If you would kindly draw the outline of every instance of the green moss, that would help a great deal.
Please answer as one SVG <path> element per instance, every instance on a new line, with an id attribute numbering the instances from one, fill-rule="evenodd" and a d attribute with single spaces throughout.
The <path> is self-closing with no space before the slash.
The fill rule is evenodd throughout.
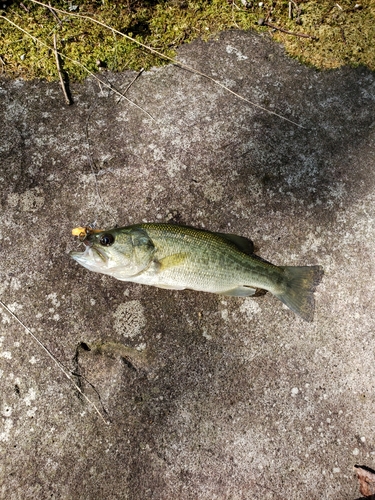
<path id="1" fill-rule="evenodd" d="M 334 68 L 343 65 L 367 65 L 370 69 L 375 70 L 375 0 L 364 2 L 357 7 L 352 1 L 291 2 L 292 10 L 290 17 L 288 1 L 258 2 L 243 0 L 167 0 L 161 2 L 136 0 L 119 1 L 105 0 L 98 2 L 88 0 L 60 1 L 51 2 L 54 7 L 64 9 L 77 8 L 71 12 L 90 16 L 173 58 L 177 46 L 200 37 L 206 40 L 223 30 L 234 28 L 268 31 L 272 37 L 283 43 L 290 54 L 305 63 L 321 68 Z M 145 68 L 166 63 L 162 59 L 118 34 L 89 20 L 62 13 L 57 13 L 58 19 L 48 9 L 25 0 L 24 7 L 12 3 L 2 11 L 3 16 L 0 20 L 0 53 L 2 70 L 10 75 L 51 80 L 57 79 L 58 75 L 53 50 L 53 36 L 56 32 L 59 51 L 68 58 L 63 60 L 64 69 L 72 80 L 81 80 L 87 76 L 87 70 L 71 61 L 76 60 L 93 73 L 103 66 L 115 71 Z M 308 34 L 314 38 L 305 38 L 289 34 L 257 23 L 261 17 L 271 24 L 292 32 Z M 6 21 L 8 19 L 37 38 L 37 42 Z"/>
<path id="2" fill-rule="evenodd" d="M 374 71 L 375 67 L 375 8 L 375 1 L 359 3 L 347 1 L 337 3 L 331 2 L 307 2 L 300 4 L 301 10 L 301 21 L 303 30 L 313 35 L 317 40 L 306 42 L 278 33 L 274 37 L 285 44 L 286 48 L 291 55 L 299 58 L 302 62 L 313 65 L 319 68 L 335 68 L 344 65 L 350 65 L 354 66 L 365 65 Z"/>

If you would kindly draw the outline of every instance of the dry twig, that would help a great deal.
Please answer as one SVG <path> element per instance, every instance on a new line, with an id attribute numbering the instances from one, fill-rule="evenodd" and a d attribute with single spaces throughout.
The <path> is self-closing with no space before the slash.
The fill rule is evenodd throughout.
<path id="1" fill-rule="evenodd" d="M 61 26 L 62 26 L 62 22 L 56 13 L 52 8 L 51 4 L 49 1 L 49 5 L 48 7 L 50 11 L 56 20 L 59 24 Z"/>
<path id="2" fill-rule="evenodd" d="M 0 61 L 2 65 L 1 73 L 2 71 L 2 73 L 4 72 L 4 68 L 6 64 L 2 57 L 0 55 Z"/>
<path id="3" fill-rule="evenodd" d="M 271 23 L 261 18 L 258 22 L 259 25 L 265 25 L 271 28 L 282 32 L 290 35 L 299 37 L 308 38 L 313 40 L 317 40 L 317 38 L 313 36 L 307 34 L 295 32 L 290 31 L 278 26 Z"/>
<path id="4" fill-rule="evenodd" d="M 126 93 L 135 82 L 140 76 L 143 73 L 144 69 L 145 68 L 141 68 L 141 69 L 133 79 L 126 87 L 124 91 L 122 92 L 125 96 Z M 119 98 L 118 102 L 120 102 L 121 98 Z"/>
<path id="5" fill-rule="evenodd" d="M 66 103 L 69 105 L 72 103 L 67 91 L 62 71 L 61 69 L 59 55 L 57 49 L 57 38 L 55 33 L 53 36 L 54 48 L 55 58 L 59 76 L 60 83 L 63 91 Z"/>

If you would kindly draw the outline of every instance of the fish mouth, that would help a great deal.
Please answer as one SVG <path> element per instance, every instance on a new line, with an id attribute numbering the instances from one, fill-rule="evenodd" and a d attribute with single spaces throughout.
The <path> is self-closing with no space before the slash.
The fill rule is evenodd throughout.
<path id="1" fill-rule="evenodd" d="M 97 248 L 92 245 L 93 244 L 86 240 L 84 241 L 85 249 L 83 252 L 74 251 L 69 254 L 73 259 L 83 266 L 89 269 L 94 270 L 98 270 L 98 268 L 101 268 L 107 264 L 108 259 L 104 252 Z"/>

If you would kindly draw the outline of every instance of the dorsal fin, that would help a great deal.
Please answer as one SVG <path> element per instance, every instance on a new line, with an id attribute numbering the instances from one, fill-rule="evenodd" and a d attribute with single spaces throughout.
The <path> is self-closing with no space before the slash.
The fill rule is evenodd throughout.
<path id="1" fill-rule="evenodd" d="M 234 234 L 220 233 L 217 232 L 213 233 L 223 238 L 233 244 L 241 251 L 246 254 L 250 255 L 253 254 L 254 250 L 254 246 L 253 242 L 249 239 L 245 237 L 239 236 Z"/>

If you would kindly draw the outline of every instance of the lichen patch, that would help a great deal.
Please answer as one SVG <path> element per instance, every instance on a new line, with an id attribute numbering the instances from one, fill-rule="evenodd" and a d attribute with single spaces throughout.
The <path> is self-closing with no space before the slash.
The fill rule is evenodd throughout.
<path id="1" fill-rule="evenodd" d="M 140 301 L 136 300 L 131 300 L 119 305 L 113 314 L 114 320 L 114 328 L 117 333 L 125 337 L 132 338 L 140 334 L 140 333 L 146 325 L 146 318 L 144 313 L 144 309 Z"/>

